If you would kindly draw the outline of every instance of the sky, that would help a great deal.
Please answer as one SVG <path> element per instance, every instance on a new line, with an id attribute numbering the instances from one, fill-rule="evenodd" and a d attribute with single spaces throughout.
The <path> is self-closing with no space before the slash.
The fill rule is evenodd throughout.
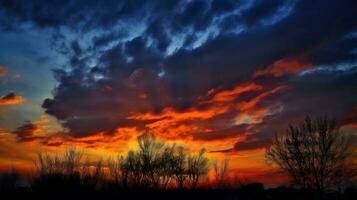
<path id="1" fill-rule="evenodd" d="M 271 184 L 284 182 L 285 178 L 271 165 L 264 160 L 264 150 L 276 133 L 285 131 L 290 124 L 298 123 L 308 115 L 315 117 L 326 116 L 336 119 L 346 132 L 356 132 L 357 125 L 357 2 L 352 0 L 274 0 L 270 1 L 258 0 L 162 0 L 154 1 L 140 0 L 120 1 L 68 0 L 40 1 L 0 0 L 0 170 L 10 167 L 29 168 L 33 165 L 37 150 L 60 151 L 67 146 L 77 146 L 94 156 L 106 156 L 124 152 L 134 148 L 136 137 L 146 131 L 151 131 L 161 140 L 182 145 L 193 151 L 203 147 L 207 149 L 208 156 L 213 159 L 230 158 L 231 173 L 244 178 Z"/>

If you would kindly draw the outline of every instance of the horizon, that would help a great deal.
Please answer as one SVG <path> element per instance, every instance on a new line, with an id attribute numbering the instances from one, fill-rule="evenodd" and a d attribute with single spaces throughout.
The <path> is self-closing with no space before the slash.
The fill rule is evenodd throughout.
<path id="1" fill-rule="evenodd" d="M 23 1 L 1 0 L 0 5 L 0 170 L 5 171 L 13 167 L 22 171 L 33 170 L 37 151 L 62 152 L 69 146 L 79 147 L 92 159 L 126 153 L 137 148 L 136 138 L 147 130 L 154 133 L 157 138 L 170 144 L 175 143 L 195 152 L 204 147 L 210 160 L 230 158 L 230 177 L 237 176 L 252 182 L 263 182 L 266 186 L 287 185 L 287 176 L 279 173 L 277 167 L 266 162 L 265 151 L 277 133 L 284 133 L 291 124 L 299 124 L 307 115 L 314 118 L 326 116 L 339 122 L 342 132 L 353 135 L 353 142 L 357 141 L 357 5 L 355 1 L 322 1 L 296 0 L 286 1 L 212 0 L 152 1 L 148 0 L 120 1 Z"/>

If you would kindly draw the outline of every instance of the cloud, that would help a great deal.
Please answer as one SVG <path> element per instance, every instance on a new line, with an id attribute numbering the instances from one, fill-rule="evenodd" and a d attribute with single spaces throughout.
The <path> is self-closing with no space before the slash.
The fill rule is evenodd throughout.
<path id="1" fill-rule="evenodd" d="M 30 122 L 28 122 L 19 127 L 12 133 L 16 135 L 18 141 L 21 142 L 25 142 L 32 141 L 36 139 L 36 137 L 34 137 L 38 129 L 36 125 Z"/>
<path id="2" fill-rule="evenodd" d="M 8 72 L 7 68 L 5 68 L 5 67 L 0 65 L 0 77 L 2 77 L 6 76 Z"/>
<path id="3" fill-rule="evenodd" d="M 20 104 L 24 102 L 24 98 L 21 96 L 16 95 L 15 93 L 11 92 L 4 96 L 0 97 L 0 105 L 15 105 Z"/>
<path id="4" fill-rule="evenodd" d="M 242 11 L 240 15 L 240 19 L 245 25 L 250 26 L 256 25 L 258 24 L 265 19 L 266 21 L 267 17 L 269 19 L 278 13 L 279 9 L 281 9 L 289 3 L 294 5 L 295 1 L 286 2 L 278 0 L 276 1 L 270 1 L 258 0 L 249 8 Z"/>
<path id="5" fill-rule="evenodd" d="M 256 71 L 253 76 L 255 78 L 268 75 L 277 77 L 282 76 L 288 73 L 298 73 L 310 67 L 312 67 L 312 65 L 309 60 L 309 59 L 302 56 L 297 56 L 299 57 L 290 58 L 286 58 L 276 61 L 271 65 L 264 69 Z"/>
<path id="6" fill-rule="evenodd" d="M 179 131 L 183 135 L 200 131 L 207 132 L 200 121 L 207 120 L 228 112 L 234 113 L 220 129 L 225 130 L 236 124 L 261 123 L 269 116 L 274 116 L 276 108 L 286 107 L 290 100 L 283 103 L 276 101 L 264 104 L 266 98 L 272 98 L 286 92 L 281 87 L 293 88 L 295 83 L 291 79 L 302 71 L 319 65 L 319 61 L 310 56 L 318 54 L 326 47 L 337 42 L 347 33 L 353 30 L 354 25 L 351 21 L 347 6 L 330 2 L 319 8 L 320 12 L 316 14 L 314 5 L 301 3 L 296 4 L 293 12 L 282 20 L 271 25 L 261 25 L 238 34 L 223 33 L 208 40 L 200 46 L 194 49 L 181 48 L 169 56 L 162 55 L 163 50 L 168 45 L 163 27 L 172 30 L 184 30 L 184 27 L 194 27 L 194 30 L 201 30 L 201 26 L 208 27 L 211 22 L 203 16 L 207 13 L 213 12 L 205 2 L 197 2 L 182 5 L 181 17 L 176 21 L 155 21 L 159 24 L 149 24 L 147 34 L 118 44 L 106 50 L 100 55 L 98 65 L 89 69 L 78 54 L 83 52 L 77 43 L 70 43 L 74 53 L 71 62 L 73 71 L 57 70 L 56 76 L 60 84 L 55 90 L 54 97 L 46 100 L 43 105 L 47 113 L 57 117 L 73 136 L 82 137 L 100 133 L 113 134 L 118 127 L 136 127 L 140 130 L 160 127 L 159 132 L 169 131 L 170 128 Z M 248 9 L 241 15 L 247 17 L 246 21 L 259 21 L 284 5 L 274 4 L 266 13 L 248 19 Z M 340 13 L 345 23 L 337 23 L 327 27 L 326 21 L 333 21 Z M 262 81 L 266 83 L 268 78 L 270 83 L 263 86 L 252 81 Z M 139 116 L 153 116 L 149 118 L 133 117 L 133 113 Z M 162 70 L 166 73 L 163 77 L 157 76 Z M 148 43 L 148 38 L 154 38 L 153 43 Z M 254 10 L 258 5 L 252 5 L 250 9 Z M 199 7 L 203 12 L 195 12 Z M 106 37 L 109 41 L 113 37 Z M 214 128 L 214 132 L 220 131 Z"/>
<path id="7" fill-rule="evenodd" d="M 315 117 L 326 116 L 335 119 L 342 125 L 349 125 L 357 122 L 357 117 L 354 113 L 354 109 L 357 101 L 357 68 L 352 66 L 352 69 L 347 71 L 341 70 L 319 70 L 295 77 L 292 77 L 288 82 L 289 88 L 283 92 L 271 96 L 263 100 L 260 104 L 267 105 L 277 105 L 278 112 L 274 114 L 266 116 L 262 121 L 254 126 L 251 130 L 254 133 L 247 137 L 245 141 L 237 142 L 234 146 L 233 150 L 247 150 L 265 147 L 270 141 L 276 133 L 285 131 L 289 124 L 298 123 L 308 115 Z"/>
<path id="8" fill-rule="evenodd" d="M 61 1 L 61 10 L 57 4 L 50 4 L 46 1 L 19 3 L 15 1 L 1 1 L 0 13 L 4 18 L 1 23 L 3 28 L 16 29 L 12 24 L 32 24 L 33 29 L 46 28 L 52 36 L 52 46 L 68 60 L 65 67 L 53 71 L 58 83 L 51 96 L 44 100 L 42 106 L 47 114 L 54 116 L 66 130 L 66 140 L 91 144 L 107 141 L 111 137 L 119 137 L 125 132 L 117 130 L 132 130 L 125 133 L 133 134 L 150 128 L 165 139 L 183 139 L 201 142 L 229 141 L 232 151 L 260 148 L 267 143 L 275 131 L 283 129 L 286 124 L 295 122 L 307 114 L 316 115 L 327 114 L 342 120 L 354 121 L 346 118 L 355 100 L 355 73 L 354 64 L 357 60 L 355 52 L 356 37 L 352 34 L 357 26 L 354 1 L 339 2 L 335 1 L 234 1 L 230 0 L 198 1 L 136 1 L 77 2 Z M 60 145 L 63 140 L 57 139 L 45 144 Z M 348 66 L 343 69 L 337 66 Z"/>

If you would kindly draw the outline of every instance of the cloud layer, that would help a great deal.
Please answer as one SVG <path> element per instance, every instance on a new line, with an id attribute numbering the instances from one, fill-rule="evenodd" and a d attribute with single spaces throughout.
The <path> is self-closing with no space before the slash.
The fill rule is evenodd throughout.
<path id="1" fill-rule="evenodd" d="M 164 138 L 189 140 L 202 142 L 228 141 L 229 150 L 248 150 L 264 147 L 274 133 L 307 115 L 317 116 L 326 115 L 339 119 L 343 125 L 356 122 L 357 90 L 357 46 L 355 1 L 251 1 L 214 0 L 210 1 L 139 1 L 61 1 L 54 3 L 43 1 L 2 1 L 0 5 L 1 29 L 9 31 L 28 27 L 13 27 L 14 23 L 30 24 L 31 29 L 48 29 L 52 35 L 51 46 L 68 59 L 66 66 L 53 70 L 58 83 L 51 96 L 45 99 L 42 105 L 46 113 L 55 117 L 67 131 L 68 135 L 76 139 L 102 135 L 113 137 L 121 134 L 120 129 L 134 129 L 139 132 L 149 128 Z M 26 131 L 31 127 L 25 125 L 17 130 L 17 135 L 21 138 L 28 135 Z M 0 100 L 11 98 L 10 94 Z"/>

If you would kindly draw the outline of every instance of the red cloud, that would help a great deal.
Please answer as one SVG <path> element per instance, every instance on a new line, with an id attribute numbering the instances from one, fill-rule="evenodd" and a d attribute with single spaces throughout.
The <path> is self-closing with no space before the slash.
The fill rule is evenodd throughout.
<path id="1" fill-rule="evenodd" d="M 275 77 L 279 77 L 284 75 L 288 73 L 298 73 L 312 66 L 312 65 L 305 56 L 296 56 L 298 57 L 288 58 L 284 58 L 279 60 L 275 62 L 271 65 L 266 68 L 265 69 L 256 71 L 253 75 L 253 78 L 262 77 L 260 76 L 270 75 Z"/>

